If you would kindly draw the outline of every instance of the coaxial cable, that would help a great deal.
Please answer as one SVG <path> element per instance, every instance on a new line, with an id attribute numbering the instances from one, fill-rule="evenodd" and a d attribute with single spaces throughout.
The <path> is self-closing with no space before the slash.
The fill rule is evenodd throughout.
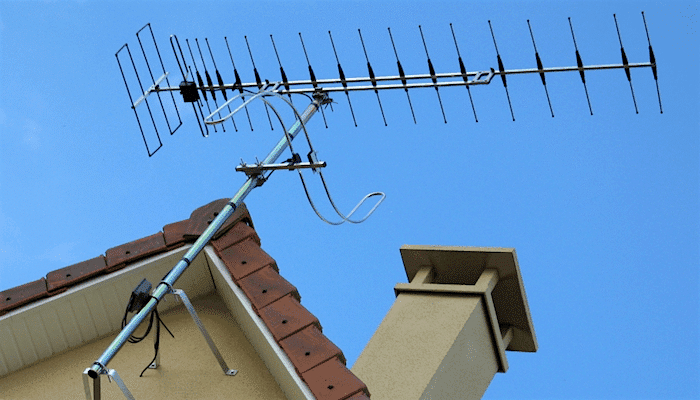
<path id="1" fill-rule="evenodd" d="M 244 37 L 253 67 L 254 71 L 254 75 L 255 77 L 258 90 L 261 90 L 263 86 L 262 83 L 260 76 L 254 62 L 252 52 L 247 39 L 247 36 L 244 36 Z M 270 124 L 271 130 L 275 130 L 274 129 L 272 122 L 267 105 L 265 102 L 265 110 Z"/>
<path id="2" fill-rule="evenodd" d="M 278 53 L 275 44 L 272 34 L 270 37 L 275 54 L 280 68 L 280 70 L 282 82 L 286 90 L 289 91 L 290 87 L 287 76 L 284 70 Z M 289 100 L 292 101 L 291 93 L 288 93 Z"/>
<path id="3" fill-rule="evenodd" d="M 205 38 L 205 41 L 210 54 L 211 59 L 215 69 L 215 73 L 217 77 L 218 84 L 224 98 L 224 100 L 228 100 L 227 97 L 226 91 L 223 80 L 217 66 L 207 38 Z M 234 119 L 232 115 L 231 120 L 235 130 L 237 133 L 237 127 Z M 230 113 L 231 112 L 230 105 L 226 105 Z"/>
<path id="4" fill-rule="evenodd" d="M 227 48 L 233 68 L 236 81 L 234 85 L 234 89 L 238 88 L 242 100 L 245 104 L 245 96 L 243 95 L 244 91 L 242 86 L 242 82 L 238 72 L 235 66 L 235 63 L 232 56 L 229 44 L 226 37 L 224 37 Z M 245 110 L 251 131 L 254 131 L 251 120 L 248 109 L 246 104 Z"/>
<path id="5" fill-rule="evenodd" d="M 310 79 L 315 90 L 319 90 L 315 74 L 310 63 L 306 49 L 303 40 L 301 33 L 299 31 L 299 35 L 302 47 L 307 63 L 310 76 Z M 323 109 L 324 108 L 320 108 L 325 127 L 328 128 L 328 127 Z"/>

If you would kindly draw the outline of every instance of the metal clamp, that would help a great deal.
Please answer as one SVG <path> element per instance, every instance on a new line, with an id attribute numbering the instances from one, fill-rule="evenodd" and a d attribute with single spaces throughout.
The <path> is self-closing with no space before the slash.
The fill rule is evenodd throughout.
<path id="1" fill-rule="evenodd" d="M 101 386 L 100 375 L 104 374 L 108 376 L 108 379 L 113 379 L 124 395 L 127 400 L 135 400 L 135 397 L 131 393 L 115 369 L 107 369 L 105 368 L 101 370 L 100 374 L 93 378 L 91 372 L 95 372 L 88 368 L 83 372 L 83 381 L 86 397 L 87 400 L 101 400 Z M 91 396 L 89 381 L 91 377 L 93 380 L 93 395 Z"/>
<path id="2" fill-rule="evenodd" d="M 262 174 L 263 171 L 274 170 L 285 170 L 308 169 L 313 169 L 326 167 L 327 163 L 323 161 L 318 162 L 301 162 L 277 164 L 264 164 L 260 163 L 254 164 L 249 164 L 243 163 L 236 167 L 236 171 L 246 173 L 247 176 L 256 176 Z"/>

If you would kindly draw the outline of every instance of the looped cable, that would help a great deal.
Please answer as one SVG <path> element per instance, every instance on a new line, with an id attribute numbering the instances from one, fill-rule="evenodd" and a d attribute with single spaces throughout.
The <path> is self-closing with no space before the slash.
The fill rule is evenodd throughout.
<path id="1" fill-rule="evenodd" d="M 311 207 L 319 218 L 323 221 L 331 225 L 337 226 L 347 222 L 358 224 L 363 222 L 370 217 L 387 196 L 382 192 L 373 192 L 364 196 L 350 212 L 346 216 L 340 211 L 333 200 L 322 172 L 320 169 L 319 172 L 320 178 L 328 199 L 336 214 L 342 219 L 338 222 L 330 221 L 323 216 L 316 207 L 312 199 L 306 184 L 302 171 L 298 169 L 298 173 L 307 198 Z M 294 106 L 291 101 L 287 99 L 275 92 L 269 91 L 259 93 L 259 97 L 264 103 L 270 107 L 282 126 L 291 152 L 293 157 L 295 153 L 292 144 L 292 140 L 279 113 L 273 105 L 264 98 L 264 95 L 270 95 L 278 97 L 290 106 L 298 122 L 300 123 L 306 137 L 311 153 L 315 152 L 312 144 L 305 124 L 302 120 L 301 116 Z M 358 220 L 350 219 L 357 211 L 370 197 L 380 196 L 380 198 L 364 217 Z M 263 180 L 267 180 L 274 170 L 270 172 Z"/>

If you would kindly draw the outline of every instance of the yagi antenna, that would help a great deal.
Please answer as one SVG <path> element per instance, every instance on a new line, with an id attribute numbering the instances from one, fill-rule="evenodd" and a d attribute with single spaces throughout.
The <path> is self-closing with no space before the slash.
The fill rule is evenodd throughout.
<path id="1" fill-rule="evenodd" d="M 361 32 L 358 33 L 367 64 L 368 77 L 348 77 L 344 74 L 330 31 L 329 36 L 338 69 L 339 78 L 318 79 L 312 67 L 300 32 L 299 36 L 309 72 L 309 80 L 289 80 L 283 68 L 272 36 L 270 37 L 280 69 L 281 81 L 263 80 L 256 67 L 247 36 L 244 37 L 253 68 L 255 82 L 243 82 L 236 67 L 227 38 L 223 37 L 233 68 L 234 83 L 226 83 L 223 72 L 218 69 L 209 41 L 205 39 L 214 70 L 215 83 L 208 69 L 199 41 L 195 39 L 204 75 L 200 71 L 189 41 L 185 40 L 190 58 L 191 66 L 176 36 L 172 34 L 170 41 L 182 78 L 179 86 L 171 86 L 149 23 L 136 33 L 148 75 L 140 73 L 127 43 L 115 54 L 149 157 L 163 146 L 158 128 L 164 126 L 171 135 L 182 125 L 173 92 L 179 92 L 184 103 L 191 103 L 203 137 L 208 135 L 208 126 L 222 125 L 241 111 L 246 111 L 251 129 L 253 129 L 247 105 L 257 99 L 263 102 L 272 128 L 272 113 L 282 126 L 284 134 L 264 159 L 253 164 L 242 163 L 235 169 L 246 174 L 247 180 L 175 266 L 151 292 L 150 284 L 137 287 L 140 308 L 99 358 L 82 373 L 87 400 L 93 391 L 99 398 L 101 374 L 113 378 L 127 398 L 134 398 L 117 373 L 107 365 L 147 316 L 155 312 L 158 302 L 167 294 L 174 294 L 182 299 L 226 375 L 233 376 L 238 372 L 228 367 L 183 291 L 172 288 L 176 281 L 253 189 L 265 183 L 275 170 L 297 170 L 312 209 L 323 221 L 336 225 L 346 222 L 359 223 L 365 221 L 385 198 L 384 193 L 374 192 L 367 195 L 346 215 L 339 210 L 332 199 L 322 172 L 327 163 L 318 160 L 306 124 L 316 113 L 332 102 L 330 95 L 337 92 L 345 93 L 356 127 L 357 123 L 350 99 L 350 91 L 374 91 L 384 121 L 387 125 L 379 91 L 402 90 L 406 93 L 412 116 L 416 120 L 409 90 L 431 87 L 435 90 L 444 122 L 448 122 L 439 89 L 462 86 L 467 88 L 476 122 L 476 111 L 471 96 L 471 89 L 488 86 L 498 74 L 504 87 L 512 119 L 515 119 L 507 81 L 508 75 L 538 74 L 544 87 L 550 112 L 554 116 L 546 81 L 546 73 L 579 71 L 591 115 L 592 109 L 584 72 L 595 70 L 623 69 L 629 82 L 636 113 L 638 109 L 631 78 L 631 70 L 635 68 L 651 68 L 656 85 L 660 112 L 663 112 L 658 83 L 657 68 L 645 18 L 642 12 L 649 48 L 649 62 L 630 63 L 623 47 L 617 19 L 614 15 L 622 59 L 622 64 L 584 65 L 577 45 L 570 17 L 569 23 L 575 50 L 576 66 L 544 67 L 536 45 L 531 25 L 527 22 L 535 53 L 536 68 L 506 70 L 497 45 L 491 21 L 488 22 L 495 49 L 498 69 L 490 68 L 472 72 L 466 70 L 451 23 L 450 28 L 457 52 L 459 72 L 438 72 L 431 60 L 421 25 L 419 30 L 428 65 L 428 74 L 406 74 L 400 61 L 392 32 L 388 30 L 398 69 L 398 75 L 377 76 L 372 68 Z M 312 200 L 302 173 L 307 168 L 319 175 L 330 204 L 340 220 L 333 221 L 321 215 Z M 286 125 L 271 99 L 278 99 L 292 110 L 294 117 L 293 125 Z M 309 151 L 304 162 L 291 141 L 303 131 Z M 352 218 L 357 210 L 371 197 L 378 197 L 378 201 L 363 218 Z M 310 103 L 302 113 L 291 103 L 292 95 L 302 95 L 310 98 Z M 156 79 L 148 55 L 157 57 L 162 75 Z M 146 49 L 140 35 L 148 26 L 152 48 Z M 276 162 L 288 147 L 292 156 L 281 163 Z M 123 68 L 121 58 L 127 57 L 133 68 Z M 157 368 L 157 337 L 155 358 L 149 367 Z M 221 92 L 223 103 L 218 105 L 217 91 Z M 148 118 L 137 111 L 145 108 Z M 143 93 L 135 101 L 132 93 Z M 177 123 L 171 113 L 173 108 L 177 117 Z M 162 100 L 173 101 L 166 106 Z M 153 130 L 147 129 L 149 119 Z M 94 382 L 91 392 L 90 379 Z M 145 89 L 143 82 L 151 86 Z M 215 106 L 210 106 L 209 97 Z"/>

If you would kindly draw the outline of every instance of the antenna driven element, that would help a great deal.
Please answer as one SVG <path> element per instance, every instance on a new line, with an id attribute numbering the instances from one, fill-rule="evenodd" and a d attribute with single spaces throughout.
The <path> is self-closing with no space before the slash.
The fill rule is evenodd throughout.
<path id="1" fill-rule="evenodd" d="M 478 120 L 474 104 L 472 97 L 470 88 L 468 84 L 469 83 L 469 79 L 466 68 L 461 56 L 452 24 L 450 22 L 450 27 L 458 57 L 458 62 L 460 67 L 460 71 L 462 75 L 462 78 L 465 83 L 465 87 L 467 90 L 475 120 L 476 123 Z"/>
<path id="2" fill-rule="evenodd" d="M 415 125 L 416 121 L 415 115 L 408 90 L 406 76 L 403 69 L 402 65 L 401 65 L 391 32 L 389 27 L 388 30 L 393 50 L 396 57 L 399 75 L 401 77 L 401 81 L 404 86 L 404 88 L 408 101 L 408 103 L 413 119 Z"/>
<path id="3" fill-rule="evenodd" d="M 419 25 L 419 29 L 426 55 L 431 79 L 433 83 L 437 96 L 444 122 L 444 123 L 448 123 L 447 122 L 443 107 L 442 102 L 437 84 L 437 75 L 434 68 L 429 55 L 428 50 L 422 30 L 421 26 Z"/>
<path id="4" fill-rule="evenodd" d="M 498 73 L 501 77 L 502 82 L 504 87 L 511 115 L 514 122 L 515 119 L 511 102 L 508 90 L 505 70 L 497 45 L 495 37 L 491 23 L 490 19 L 488 22 L 497 56 L 497 62 L 499 70 Z"/>
<path id="5" fill-rule="evenodd" d="M 535 53 L 535 56 L 538 70 L 543 71 L 543 65 L 536 46 L 534 37 L 529 19 L 527 22 Z M 543 85 L 552 117 L 554 117 L 554 115 L 549 95 L 546 84 L 546 80 L 544 72 L 541 72 L 539 74 Z"/>
<path id="6" fill-rule="evenodd" d="M 593 114 L 589 96 L 585 79 L 585 69 L 579 52 L 574 33 L 573 27 L 571 21 L 570 16 L 568 19 L 575 49 L 575 52 L 578 70 L 580 74 L 581 80 L 583 84 L 584 89 L 590 112 L 591 116 Z"/>
<path id="7" fill-rule="evenodd" d="M 663 113 L 662 105 L 658 82 L 656 62 L 649 35 L 645 16 L 642 10 L 642 15 L 646 34 L 647 38 L 650 62 L 653 75 L 655 81 L 658 99 L 660 111 L 660 113 Z"/>
<path id="8" fill-rule="evenodd" d="M 622 61 L 627 79 L 629 83 L 635 110 L 637 114 L 639 113 L 634 93 L 634 90 L 631 79 L 631 75 L 629 67 L 629 63 L 623 46 L 618 24 L 617 19 L 615 14 L 613 14 L 614 19 L 617 33 L 620 45 Z"/>
<path id="9" fill-rule="evenodd" d="M 377 87 L 377 80 L 369 60 L 362 35 L 360 29 L 358 29 L 358 32 L 364 53 L 367 63 L 369 78 L 372 85 L 377 98 L 380 109 L 385 126 L 387 126 L 387 124 L 384 113 L 382 105 Z"/>

